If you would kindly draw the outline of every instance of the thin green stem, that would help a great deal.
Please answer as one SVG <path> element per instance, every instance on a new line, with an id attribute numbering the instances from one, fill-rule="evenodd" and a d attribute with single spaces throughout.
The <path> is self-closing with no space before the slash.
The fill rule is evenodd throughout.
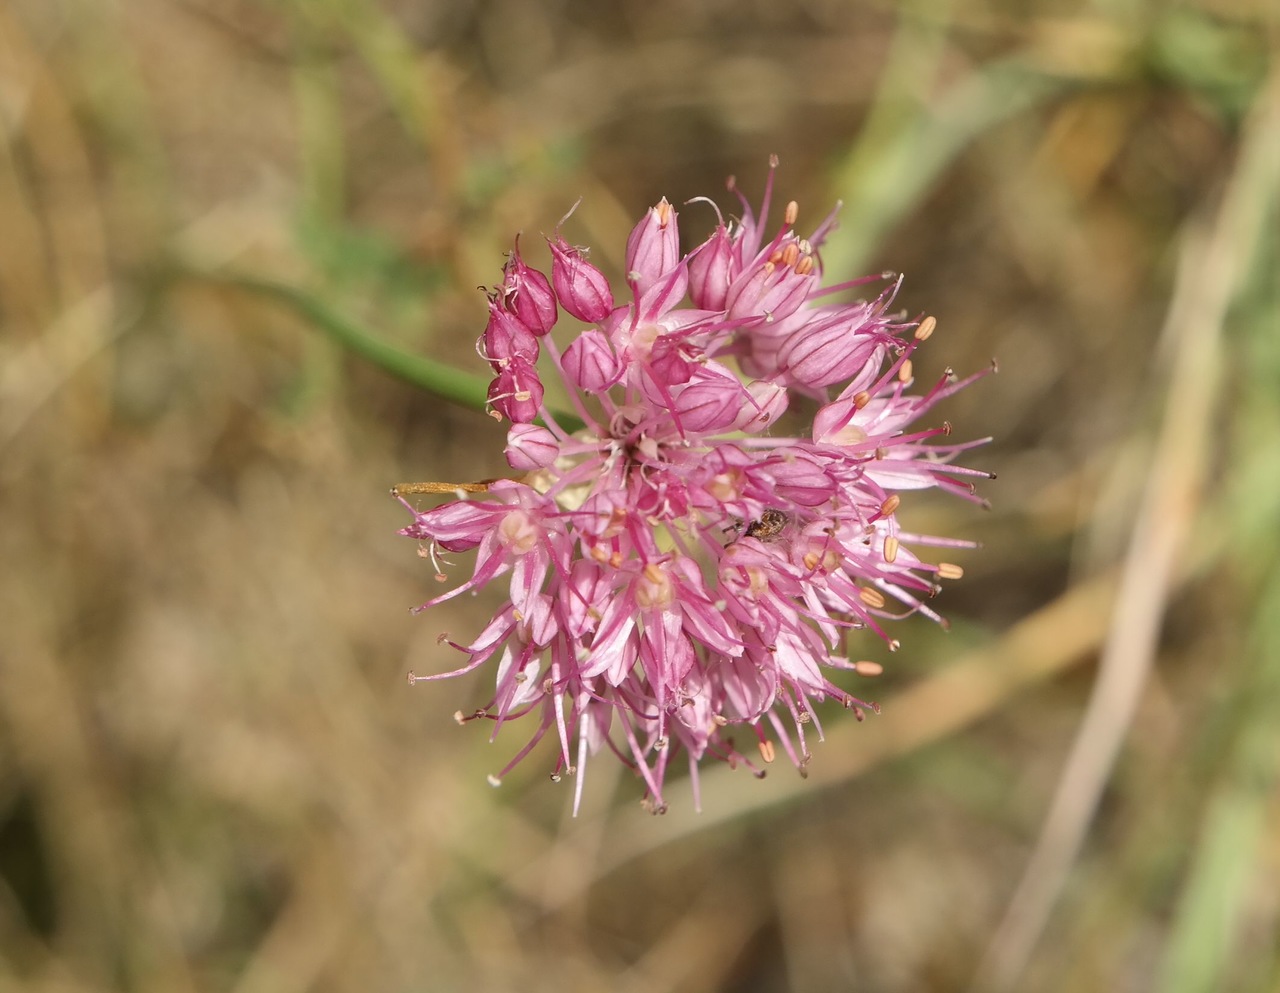
<path id="1" fill-rule="evenodd" d="M 485 378 L 403 350 L 366 331 L 313 296 L 288 285 L 247 275 L 236 275 L 218 277 L 229 284 L 280 302 L 345 348 L 401 379 L 443 399 L 480 412 L 485 410 L 489 381 Z"/>
<path id="2" fill-rule="evenodd" d="M 200 274 L 203 278 L 223 283 L 279 302 L 342 346 L 402 380 L 442 399 L 479 412 L 485 412 L 489 385 L 489 379 L 401 349 L 365 330 L 312 295 L 289 285 L 249 275 L 248 274 Z M 552 415 L 561 426 L 572 433 L 585 425 L 575 414 L 551 410 Z"/>

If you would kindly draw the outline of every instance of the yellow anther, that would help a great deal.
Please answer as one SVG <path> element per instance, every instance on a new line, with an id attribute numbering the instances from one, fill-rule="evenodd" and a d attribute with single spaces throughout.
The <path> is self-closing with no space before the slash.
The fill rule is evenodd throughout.
<path id="1" fill-rule="evenodd" d="M 884 596 L 878 591 L 871 588 L 864 587 L 859 589 L 859 599 L 866 605 L 874 609 L 880 609 L 884 607 L 886 602 Z"/>

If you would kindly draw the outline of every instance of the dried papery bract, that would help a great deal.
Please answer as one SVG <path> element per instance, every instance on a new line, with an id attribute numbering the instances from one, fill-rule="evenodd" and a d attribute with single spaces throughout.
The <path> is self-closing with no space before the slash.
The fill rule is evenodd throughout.
<path id="1" fill-rule="evenodd" d="M 767 765 L 780 749 L 802 774 L 810 758 L 808 735 L 823 736 L 814 704 L 830 696 L 861 718 L 877 708 L 830 681 L 829 672 L 876 676 L 880 662 L 848 659 L 844 648 L 863 630 L 893 652 L 899 645 L 885 628 L 913 611 L 942 621 L 926 602 L 960 567 L 921 558 L 932 547 L 965 548 L 969 542 L 903 533 L 896 518 L 902 492 L 937 486 L 976 501 L 970 480 L 986 474 L 954 464 L 957 456 L 978 443 L 952 443 L 949 425 L 919 424 L 935 404 L 972 382 L 947 375 L 923 394 L 911 394 L 913 352 L 937 327 L 933 317 L 911 320 L 890 311 L 902 281 L 889 273 L 824 288 L 818 253 L 835 213 L 804 238 L 794 231 L 800 209 L 788 203 L 780 229 L 765 234 L 773 171 L 759 216 L 739 193 L 739 220 L 719 223 L 709 240 L 681 257 L 677 211 L 664 199 L 648 211 L 627 239 L 627 301 L 619 304 L 608 278 L 556 231 L 549 280 L 513 253 L 489 302 L 490 319 L 478 347 L 496 373 L 488 398 L 494 415 L 511 421 L 505 456 L 519 478 L 396 488 L 414 522 L 401 532 L 421 542 L 439 566 L 438 552 L 476 551 L 471 579 L 423 604 L 421 610 L 492 583 L 502 584 L 507 601 L 470 645 L 447 641 L 467 658 L 450 676 L 493 663 L 493 699 L 465 719 L 533 723 L 529 742 L 493 780 L 499 780 L 545 736 L 558 744 L 551 776 L 577 772 L 576 811 L 587 761 L 604 748 L 622 757 L 643 781 L 647 809 L 665 811 L 665 778 L 673 757 L 684 755 L 698 802 L 698 763 L 711 757 L 764 774 L 736 745 L 747 740 Z M 821 402 L 811 433 L 800 438 L 767 433 L 798 392 Z M 543 403 L 543 372 L 558 377 L 584 428 L 568 430 Z M 581 323 L 562 354 L 547 332 L 560 309 Z M 866 284 L 874 287 L 871 299 L 832 304 L 833 294 Z M 445 492 L 456 499 L 423 511 L 406 497 Z"/>

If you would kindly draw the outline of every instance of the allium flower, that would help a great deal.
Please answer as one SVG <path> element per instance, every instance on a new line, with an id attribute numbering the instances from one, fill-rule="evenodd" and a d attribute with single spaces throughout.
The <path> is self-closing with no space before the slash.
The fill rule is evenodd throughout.
<path id="1" fill-rule="evenodd" d="M 772 237 L 765 230 L 773 180 L 773 168 L 758 217 L 738 192 L 743 219 L 719 223 L 708 241 L 681 256 L 676 212 L 665 198 L 647 212 L 626 242 L 625 293 L 556 232 L 550 280 L 513 254 L 489 303 L 490 319 L 478 346 L 496 373 L 488 398 L 493 412 L 512 421 L 505 456 L 517 476 L 459 488 L 453 501 L 423 512 L 404 499 L 413 493 L 454 491 L 450 483 L 399 487 L 396 491 L 415 520 L 400 533 L 421 541 L 443 580 L 443 553 L 476 549 L 472 578 L 417 608 L 422 610 L 493 582 L 504 582 L 508 600 L 470 645 L 445 640 L 469 658 L 455 676 L 497 659 L 495 697 L 465 720 L 532 721 L 532 736 L 494 783 L 551 731 L 559 744 L 555 772 L 577 773 L 574 810 L 580 803 L 587 758 L 606 746 L 640 774 L 651 810 L 665 811 L 664 778 L 673 756 L 686 754 L 698 803 L 698 762 L 712 756 L 763 773 L 739 748 L 734 734 L 752 739 L 766 764 L 779 746 L 802 773 L 809 759 L 807 730 L 822 734 L 813 705 L 831 695 L 859 716 L 874 707 L 831 682 L 830 669 L 875 675 L 879 664 L 848 659 L 849 632 L 868 629 L 896 649 L 885 622 L 916 612 L 942 621 L 926 603 L 959 568 L 916 557 L 923 548 L 972 548 L 966 541 L 904 533 L 896 517 L 900 491 L 936 487 L 976 500 L 968 478 L 987 474 L 951 464 L 957 453 L 982 442 L 952 443 L 949 426 L 911 427 L 939 401 L 968 384 L 947 374 L 923 394 L 912 394 L 912 354 L 936 327 L 933 318 L 909 319 L 889 312 L 901 280 L 892 273 L 824 287 L 818 248 L 835 223 L 833 211 L 806 240 L 797 234 L 794 201 Z M 819 402 L 808 437 L 774 435 L 770 430 L 796 394 Z M 544 374 L 559 377 L 584 428 L 564 423 L 542 403 Z M 583 324 L 562 353 L 547 333 L 560 310 Z M 839 303 L 836 296 L 854 286 L 879 282 L 881 290 L 869 301 Z"/>

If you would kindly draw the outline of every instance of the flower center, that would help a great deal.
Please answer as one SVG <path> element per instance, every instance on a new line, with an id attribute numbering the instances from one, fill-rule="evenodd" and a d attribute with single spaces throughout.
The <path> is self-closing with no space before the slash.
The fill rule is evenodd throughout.
<path id="1" fill-rule="evenodd" d="M 526 554 L 536 548 L 539 540 L 539 529 L 530 518 L 527 512 L 522 509 L 515 509 L 506 514 L 497 528 L 498 540 L 515 554 L 520 555 Z"/>
<path id="2" fill-rule="evenodd" d="M 668 572 L 655 564 L 651 563 L 645 566 L 636 587 L 636 602 L 641 608 L 665 610 L 674 605 L 675 600 L 673 583 Z"/>

